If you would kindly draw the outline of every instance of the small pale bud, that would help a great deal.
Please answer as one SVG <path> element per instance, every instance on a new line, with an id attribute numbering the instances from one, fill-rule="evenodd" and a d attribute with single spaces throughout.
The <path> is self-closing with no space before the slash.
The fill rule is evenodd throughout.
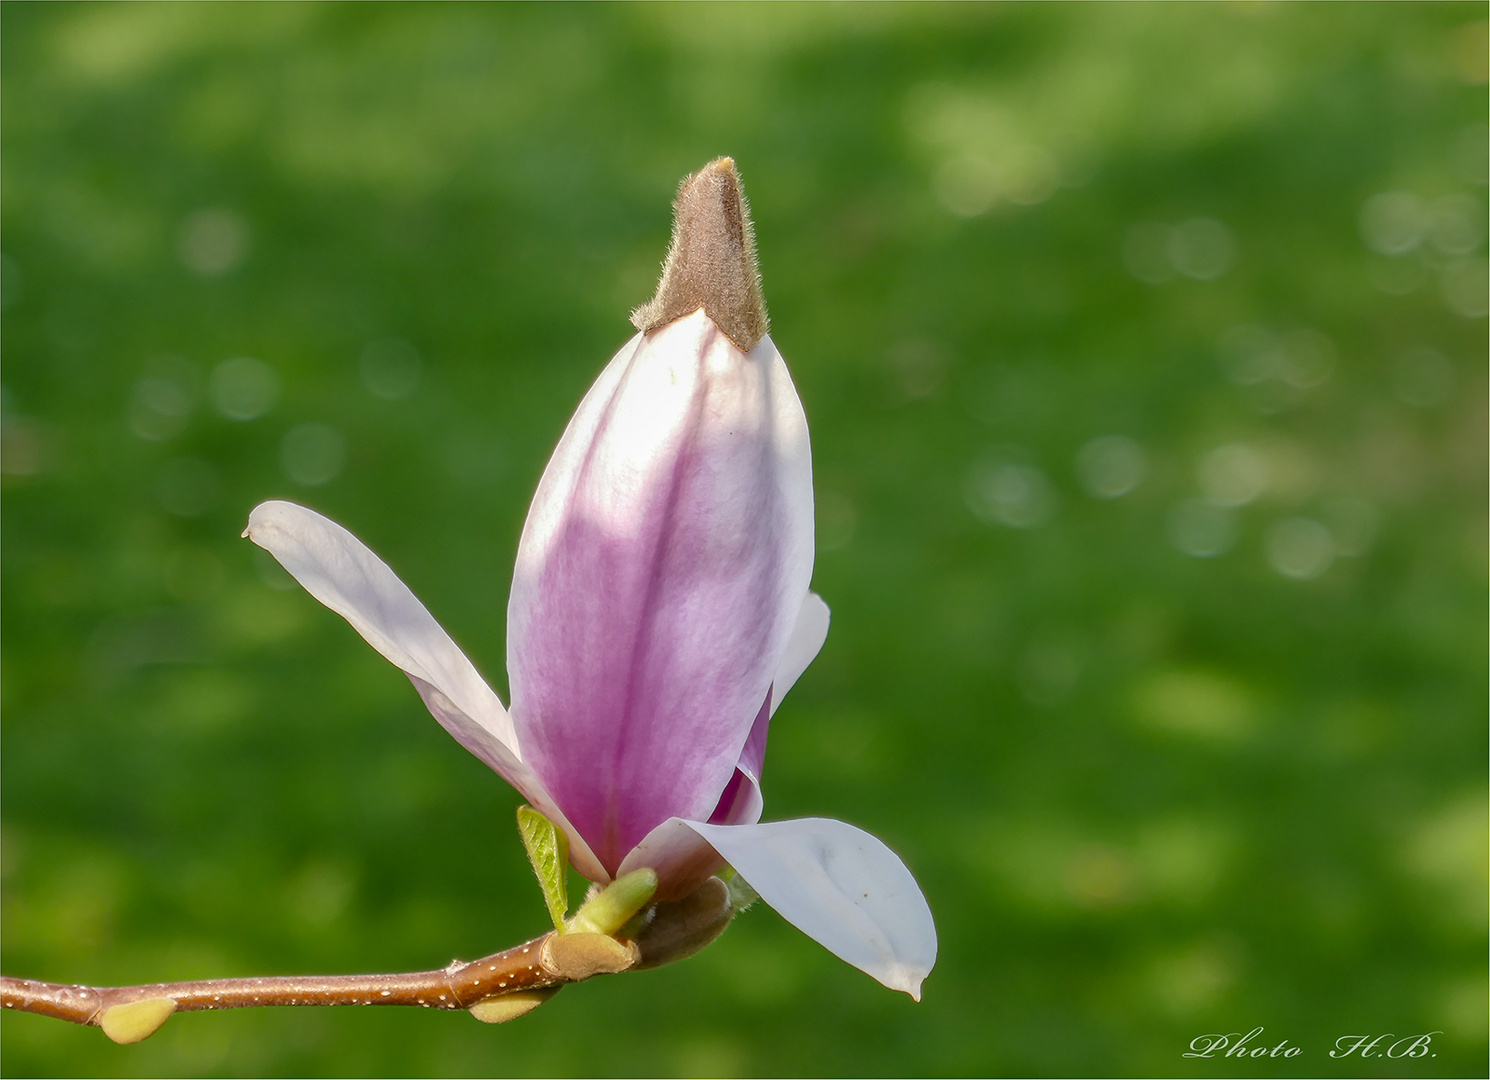
<path id="1" fill-rule="evenodd" d="M 761 288 L 752 224 L 733 159 L 722 156 L 683 181 L 676 199 L 672 239 L 655 297 L 632 313 L 631 321 L 644 334 L 701 309 L 741 352 L 749 353 L 768 331 L 768 320 Z"/>
<path id="2" fill-rule="evenodd" d="M 622 942 L 603 933 L 572 933 L 549 935 L 540 951 L 540 963 L 548 972 L 572 981 L 580 981 L 598 974 L 610 974 L 622 972 L 636 965 L 641 955 L 635 942 Z"/>
<path id="3" fill-rule="evenodd" d="M 101 1015 L 99 1024 L 105 1035 L 118 1044 L 131 1044 L 140 1042 L 156 1032 L 176 1010 L 176 1002 L 167 996 L 133 1001 L 110 1006 Z"/>
<path id="4" fill-rule="evenodd" d="M 601 891 L 587 900 L 567 925 L 566 933 L 590 933 L 604 935 L 615 935 L 651 900 L 658 887 L 657 873 L 648 867 L 622 875 Z"/>
<path id="5" fill-rule="evenodd" d="M 471 1006 L 468 1011 L 476 1019 L 484 1023 L 504 1023 L 527 1014 L 554 996 L 561 987 L 551 987 L 488 997 Z"/>

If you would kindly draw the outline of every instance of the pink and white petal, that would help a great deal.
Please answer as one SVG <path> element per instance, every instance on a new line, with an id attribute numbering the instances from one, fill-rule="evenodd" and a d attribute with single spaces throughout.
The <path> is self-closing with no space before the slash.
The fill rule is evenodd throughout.
<path id="1" fill-rule="evenodd" d="M 815 658 L 825 642 L 831 618 L 830 609 L 817 593 L 807 592 L 790 638 L 773 680 L 771 714 L 773 715 L 785 695 Z"/>
<path id="2" fill-rule="evenodd" d="M 271 553 L 318 601 L 345 618 L 370 645 L 408 675 L 432 714 L 453 737 L 507 780 L 544 813 L 559 822 L 562 817 L 532 770 L 521 761 L 512 723 L 500 701 L 459 648 L 394 572 L 350 532 L 322 515 L 292 503 L 270 500 L 253 509 L 245 536 Z M 567 827 L 574 865 L 593 880 L 609 880 L 599 862 L 572 826 Z"/>
<path id="3" fill-rule="evenodd" d="M 521 759 L 521 750 L 508 712 L 461 650 L 396 574 L 352 533 L 319 513 L 293 503 L 275 500 L 262 503 L 252 511 L 244 536 L 268 551 L 320 602 L 346 619 L 373 648 L 404 672 L 437 688 L 465 714 L 511 749 L 515 758 Z"/>
<path id="4" fill-rule="evenodd" d="M 742 826 L 710 825 L 693 821 L 679 822 L 703 838 L 783 917 L 838 956 L 893 989 L 903 990 L 919 1001 L 921 984 L 936 962 L 937 940 L 933 917 L 919 887 L 899 857 L 874 836 L 845 823 L 831 819 L 811 818 Z"/>
<path id="5" fill-rule="evenodd" d="M 701 311 L 631 341 L 617 354 L 575 413 L 539 485 L 520 543 L 508 613 L 508 665 L 522 754 L 611 870 L 653 829 L 670 816 L 709 817 L 728 783 L 785 650 L 812 571 L 811 465 L 805 416 L 783 362 L 767 337 L 749 355 L 740 353 Z"/>

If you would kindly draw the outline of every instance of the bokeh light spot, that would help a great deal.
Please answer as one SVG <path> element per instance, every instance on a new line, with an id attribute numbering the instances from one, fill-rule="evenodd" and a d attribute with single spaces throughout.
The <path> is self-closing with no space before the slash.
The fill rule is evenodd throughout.
<path id="1" fill-rule="evenodd" d="M 1241 324 L 1229 328 L 1220 336 L 1219 347 L 1227 377 L 1238 386 L 1256 385 L 1275 377 L 1280 373 L 1282 365 L 1282 351 L 1276 335 L 1266 328 L 1255 324 Z"/>
<path id="2" fill-rule="evenodd" d="M 1113 435 L 1096 438 L 1085 444 L 1077 454 L 1077 469 L 1084 489 L 1095 498 L 1116 499 L 1131 492 L 1142 482 L 1147 470 L 1146 456 L 1137 442 L 1124 436 Z"/>
<path id="3" fill-rule="evenodd" d="M 1490 77 L 1490 28 L 1490 24 L 1482 19 L 1457 26 L 1447 36 L 1445 43 L 1446 59 L 1451 70 L 1466 85 L 1484 85 Z"/>
<path id="4" fill-rule="evenodd" d="M 1486 923 L 1487 872 L 1487 855 L 1490 851 L 1490 828 L 1485 791 L 1460 792 L 1415 824 L 1402 851 L 1403 864 L 1410 873 L 1432 887 L 1431 908 L 1436 917 L 1456 930 L 1483 935 Z"/>
<path id="5" fill-rule="evenodd" d="M 181 357 L 163 356 L 154 359 L 146 367 L 145 373 L 133 385 L 128 410 L 130 430 L 138 437 L 150 441 L 164 441 L 175 436 L 182 430 L 195 407 L 200 385 L 200 377 L 195 366 Z"/>
<path id="6" fill-rule="evenodd" d="M 998 198 L 998 177 L 994 166 L 985 159 L 974 155 L 963 155 L 944 161 L 935 174 L 934 191 L 939 201 L 950 211 L 960 217 L 977 217 L 987 212 Z"/>
<path id="7" fill-rule="evenodd" d="M 263 361 L 250 357 L 237 357 L 220 362 L 213 370 L 209 382 L 209 393 L 215 408 L 221 415 L 232 420 L 245 421 L 260 417 L 272 409 L 279 393 L 279 380 L 273 369 Z"/>
<path id="8" fill-rule="evenodd" d="M 1249 692 L 1238 682 L 1224 674 L 1202 669 L 1168 669 L 1147 676 L 1135 686 L 1132 696 L 1135 717 L 1143 726 L 1160 731 L 1222 742 L 1235 741 L 1251 733 L 1256 721 L 1256 711 Z"/>
<path id="9" fill-rule="evenodd" d="M 1045 149 L 1035 146 L 1023 146 L 1012 150 L 1003 163 L 1001 187 L 1006 197 L 1015 204 L 1027 206 L 1039 204 L 1051 198 L 1060 186 L 1061 176 L 1055 160 Z"/>
<path id="10" fill-rule="evenodd" d="M 45 471 L 50 465 L 50 450 L 48 432 L 45 426 L 35 418 L 7 415 L 0 422 L 0 472 L 7 476 L 33 476 Z"/>
<path id="11" fill-rule="evenodd" d="M 1260 452 L 1245 444 L 1228 444 L 1213 449 L 1202 458 L 1197 469 L 1197 476 L 1202 491 L 1209 502 L 1219 507 L 1236 507 L 1245 505 L 1255 500 L 1267 490 L 1269 477 L 1267 462 Z"/>
<path id="12" fill-rule="evenodd" d="M 1177 1017 L 1188 1018 L 1214 1007 L 1237 978 L 1237 965 L 1233 950 L 1215 942 L 1207 941 L 1182 950 L 1161 955 L 1152 962 L 1149 970 L 1148 987 L 1152 1002 L 1163 1012 Z"/>
<path id="13" fill-rule="evenodd" d="M 1236 541 L 1236 525 L 1231 511 L 1202 499 L 1190 499 L 1177 504 L 1171 511 L 1167 520 L 1167 532 L 1172 545 L 1183 554 L 1196 558 L 1213 558 L 1230 551 Z"/>
<path id="14" fill-rule="evenodd" d="M 1430 225 L 1428 212 L 1421 199 L 1411 193 L 1399 191 L 1388 191 L 1372 195 L 1362 206 L 1359 223 L 1364 240 L 1371 250 L 1384 255 L 1401 255 L 1412 251 L 1423 239 Z"/>
<path id="15" fill-rule="evenodd" d="M 359 370 L 364 386 L 373 396 L 388 400 L 399 400 L 409 396 L 418 388 L 422 366 L 419 354 L 411 344 L 401 338 L 384 338 L 368 343 L 359 360 Z"/>
<path id="16" fill-rule="evenodd" d="M 1236 841 L 1233 830 L 1223 821 L 1182 812 L 1151 823 L 1140 831 L 1135 850 L 1145 884 L 1156 896 L 1191 906 L 1203 903 L 1214 893 L 1234 856 Z"/>
<path id="17" fill-rule="evenodd" d="M 1287 333 L 1282 340 L 1282 360 L 1280 374 L 1283 381 L 1293 388 L 1303 390 L 1312 389 L 1328 382 L 1335 364 L 1335 346 L 1329 338 L 1317 330 L 1304 328 Z"/>
<path id="18" fill-rule="evenodd" d="M 318 930 L 329 927 L 344 914 L 356 894 L 357 876 L 352 866 L 344 860 L 324 858 L 317 858 L 310 861 L 287 886 L 285 910 L 306 928 Z"/>
<path id="19" fill-rule="evenodd" d="M 1267 531 L 1266 544 L 1268 560 L 1273 569 L 1284 576 L 1298 580 L 1309 580 L 1319 577 L 1330 567 L 1335 555 L 1334 541 L 1329 529 L 1319 521 L 1305 517 L 1289 517 L 1273 523 Z"/>
<path id="20" fill-rule="evenodd" d="M 1236 252 L 1236 243 L 1231 231 L 1224 223 L 1212 218 L 1196 218 L 1184 222 L 1170 230 L 1166 243 L 1166 254 L 1171 264 L 1180 274 L 1196 280 L 1209 281 L 1223 276 L 1233 264 Z"/>
<path id="21" fill-rule="evenodd" d="M 978 466 L 970 476 L 966 490 L 966 502 L 973 513 L 983 521 L 1018 529 L 1030 529 L 1045 524 L 1054 512 L 1054 493 L 1044 473 L 1035 467 L 1007 462 L 996 462 Z"/>
<path id="22" fill-rule="evenodd" d="M 285 435 L 281 443 L 281 461 L 286 475 L 295 482 L 307 486 L 320 486 L 335 478 L 345 465 L 347 453 L 346 439 L 336 428 L 322 422 L 310 422 L 291 428 Z"/>
<path id="23" fill-rule="evenodd" d="M 1075 902 L 1088 907 L 1104 907 L 1130 901 L 1135 897 L 1137 886 L 1132 861 L 1122 851 L 1107 845 L 1093 844 L 1080 847 L 1068 860 L 1064 875 L 1065 887 Z"/>
<path id="24" fill-rule="evenodd" d="M 1232 266 L 1236 253 L 1236 242 L 1231 229 L 1215 218 L 1199 217 L 1174 225 L 1158 222 L 1145 222 L 1131 227 L 1125 235 L 1123 247 L 1123 261 L 1131 275 L 1144 283 L 1157 285 L 1171 280 L 1176 274 L 1196 280 L 1209 281 L 1223 276 Z"/>
<path id="25" fill-rule="evenodd" d="M 194 274 L 204 277 L 218 276 L 238 267 L 245 257 L 248 244 L 248 229 L 241 215 L 225 208 L 209 208 L 192 213 L 182 222 L 177 239 L 177 255 L 183 265 Z"/>

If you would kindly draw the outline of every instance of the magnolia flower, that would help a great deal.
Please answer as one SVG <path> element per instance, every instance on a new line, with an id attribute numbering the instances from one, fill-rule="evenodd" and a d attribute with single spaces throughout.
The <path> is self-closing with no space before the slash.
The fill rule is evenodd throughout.
<path id="1" fill-rule="evenodd" d="M 676 204 L 674 236 L 657 297 L 632 315 L 639 332 L 613 358 L 584 398 L 543 474 L 522 534 L 508 608 L 508 664 L 513 705 L 508 711 L 458 647 L 389 567 L 345 529 L 307 508 L 275 500 L 254 509 L 245 535 L 274 555 L 314 597 L 345 618 L 374 648 L 408 675 L 430 712 L 458 741 L 507 780 L 567 836 L 572 866 L 600 884 L 642 867 L 657 871 L 657 900 L 681 899 L 728 863 L 780 914 L 846 961 L 915 998 L 936 957 L 936 935 L 929 908 L 907 868 L 881 841 L 843 822 L 818 818 L 762 823 L 761 773 L 769 724 L 783 697 L 824 643 L 829 609 L 808 587 L 813 563 L 813 504 L 808 430 L 799 398 L 766 326 L 749 220 L 732 161 L 721 158 L 685 181 Z"/>

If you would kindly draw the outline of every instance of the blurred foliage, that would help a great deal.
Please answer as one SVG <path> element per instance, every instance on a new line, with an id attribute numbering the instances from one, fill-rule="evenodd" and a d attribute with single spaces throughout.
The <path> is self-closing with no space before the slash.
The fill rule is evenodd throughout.
<path id="1" fill-rule="evenodd" d="M 652 290 L 678 178 L 721 152 L 737 157 L 753 202 L 774 329 L 813 423 L 821 541 L 815 584 L 836 613 L 829 644 L 778 715 L 766 772 L 767 816 L 837 815 L 883 836 L 918 874 L 939 921 L 942 957 L 919 1007 L 840 963 L 761 906 L 687 964 L 582 986 L 507 1028 L 401 1009 L 181 1015 L 135 1048 L 41 1017 L 4 1016 L 6 1075 L 1483 1075 L 1486 1050 L 1486 5 L 914 6 L 7 5 L 3 7 L 4 967 L 7 974 L 109 983 L 246 974 L 423 968 L 513 944 L 547 922 L 512 822 L 517 796 L 430 721 L 406 680 L 237 536 L 256 501 L 282 495 L 330 513 L 383 554 L 503 692 L 504 600 L 526 501 L 568 415 Z M 1197 1062 L 1180 1057 L 1195 1036 L 1260 1027 L 1302 1058 Z M 1339 1035 L 1434 1032 L 1434 1059 L 1331 1060 Z"/>

